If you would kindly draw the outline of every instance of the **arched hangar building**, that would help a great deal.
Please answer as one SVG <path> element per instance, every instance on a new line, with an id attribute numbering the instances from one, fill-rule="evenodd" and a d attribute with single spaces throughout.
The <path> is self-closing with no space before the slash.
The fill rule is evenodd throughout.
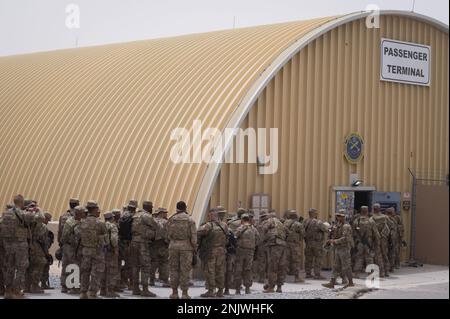
<path id="1" fill-rule="evenodd" d="M 330 219 L 339 207 L 351 208 L 379 201 L 386 205 L 395 205 L 405 221 L 406 239 L 410 239 L 411 212 L 407 196 L 415 192 L 409 170 L 420 171 L 423 179 L 434 179 L 436 174 L 448 175 L 448 26 L 430 18 L 410 12 L 381 11 L 378 27 L 366 24 L 368 13 L 362 12 L 341 16 L 160 39 L 4 57 L 0 57 L 0 106 L 2 122 L 0 130 L 0 203 L 5 206 L 16 192 L 37 199 L 40 205 L 56 215 L 65 210 L 69 197 L 76 196 L 83 200 L 97 199 L 103 211 L 122 206 L 129 198 L 148 199 L 173 211 L 177 200 L 185 199 L 195 219 L 200 221 L 208 207 L 220 204 L 234 212 L 239 205 L 259 209 L 274 208 L 280 216 L 286 209 L 296 209 L 304 216 L 310 206 L 317 208 L 322 219 Z M 278 128 L 278 166 L 275 174 L 261 174 L 262 166 L 257 163 L 175 163 L 170 158 L 174 143 L 170 136 L 176 128 L 186 128 L 194 138 L 194 123 L 201 120 L 202 128 L 216 128 L 223 132 L 227 128 Z M 362 180 L 361 186 L 349 186 L 356 180 Z M 232 136 L 224 145 L 231 145 Z"/>

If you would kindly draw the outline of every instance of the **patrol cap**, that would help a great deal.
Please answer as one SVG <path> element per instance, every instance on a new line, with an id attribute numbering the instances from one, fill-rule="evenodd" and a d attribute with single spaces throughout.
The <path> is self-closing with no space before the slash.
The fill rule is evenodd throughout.
<path id="1" fill-rule="evenodd" d="M 250 220 L 250 215 L 246 213 L 244 213 L 241 217 L 242 220 Z"/>
<path id="2" fill-rule="evenodd" d="M 244 208 L 240 207 L 239 209 L 238 207 L 237 214 L 239 218 L 240 216 L 241 218 L 242 214 L 246 213 L 246 210 Z"/>
<path id="3" fill-rule="evenodd" d="M 169 211 L 167 209 L 163 207 L 159 207 L 156 211 L 158 213 L 166 213 Z"/>
<path id="4" fill-rule="evenodd" d="M 129 207 L 136 208 L 138 207 L 138 201 L 134 199 L 130 199 L 132 200 L 129 200 L 129 202 L 127 206 L 129 209 Z"/>
<path id="5" fill-rule="evenodd" d="M 143 206 L 149 206 L 153 207 L 153 202 L 148 200 L 144 200 L 143 202 Z"/>
<path id="6" fill-rule="evenodd" d="M 268 212 L 264 211 L 262 213 L 261 211 L 260 218 L 265 218 L 269 216 L 270 214 Z"/>
<path id="7" fill-rule="evenodd" d="M 104 214 L 104 219 L 107 220 L 113 218 L 113 214 L 111 212 L 107 212 L 105 213 Z"/>
<path id="8" fill-rule="evenodd" d="M 80 204 L 80 200 L 76 198 L 70 198 L 69 202 L 70 204 L 74 204 L 78 205 Z"/>
<path id="9" fill-rule="evenodd" d="M 97 201 L 93 200 L 88 200 L 86 206 L 86 208 L 99 208 Z"/>
<path id="10" fill-rule="evenodd" d="M 176 208 L 179 211 L 185 211 L 187 208 L 187 206 L 185 202 L 183 201 L 179 201 L 178 203 L 177 201 Z"/>
<path id="11" fill-rule="evenodd" d="M 49 220 L 50 222 L 52 219 L 52 215 L 48 212 L 44 212 L 45 218 Z"/>
<path id="12" fill-rule="evenodd" d="M 360 209 L 363 210 L 368 210 L 368 206 L 361 206 Z"/>
<path id="13" fill-rule="evenodd" d="M 298 217 L 298 214 L 296 210 L 294 209 L 290 209 L 292 210 L 288 210 L 288 216 L 293 217 Z"/>
<path id="14" fill-rule="evenodd" d="M 114 209 L 110 212 L 115 216 L 118 215 L 122 214 L 121 213 L 120 209 Z"/>
<path id="15" fill-rule="evenodd" d="M 313 208 L 310 208 L 308 212 L 310 214 L 317 213 L 317 209 Z"/>
<path id="16" fill-rule="evenodd" d="M 345 210 L 343 209 L 339 209 L 337 213 L 334 215 L 338 216 L 345 217 Z"/>
<path id="17" fill-rule="evenodd" d="M 375 203 L 373 206 L 373 208 L 375 208 L 380 209 L 381 205 L 379 203 Z"/>
<path id="18" fill-rule="evenodd" d="M 73 209 L 76 211 L 82 212 L 85 212 L 85 207 L 80 205 L 77 206 Z"/>
<path id="19" fill-rule="evenodd" d="M 222 206 L 218 206 L 215 208 L 218 213 L 225 213 L 228 211 Z"/>

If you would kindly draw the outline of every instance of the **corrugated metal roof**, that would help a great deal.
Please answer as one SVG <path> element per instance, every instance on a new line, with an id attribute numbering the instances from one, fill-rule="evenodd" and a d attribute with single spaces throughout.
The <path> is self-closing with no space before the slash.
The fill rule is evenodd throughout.
<path id="1" fill-rule="evenodd" d="M 2 206 L 10 201 L 15 192 L 38 200 L 41 206 L 56 214 L 65 209 L 70 196 L 80 197 L 84 201 L 90 198 L 97 199 L 104 210 L 119 207 L 129 198 L 150 199 L 157 205 L 173 209 L 176 201 L 182 199 L 191 207 L 207 164 L 174 164 L 170 159 L 170 132 L 177 127 L 191 128 L 193 120 L 201 120 L 204 127 L 216 127 L 222 130 L 247 89 L 267 66 L 288 46 L 305 34 L 333 18 L 323 18 L 314 20 L 182 36 L 178 37 L 14 56 L 0 58 L 0 108 L 4 125 L 0 129 L 0 185 Z"/>

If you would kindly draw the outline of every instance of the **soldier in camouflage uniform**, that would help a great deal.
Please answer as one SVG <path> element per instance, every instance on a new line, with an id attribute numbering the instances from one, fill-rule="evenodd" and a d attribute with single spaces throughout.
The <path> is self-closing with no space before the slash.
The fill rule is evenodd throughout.
<path id="1" fill-rule="evenodd" d="M 23 195 L 16 195 L 14 198 L 14 207 L 3 213 L 2 220 L 0 227 L 0 233 L 3 240 L 3 246 L 5 257 L 4 272 L 5 290 L 4 299 L 18 299 L 24 297 L 23 290 L 25 286 L 25 278 L 27 269 L 29 265 L 29 257 L 28 250 L 29 248 L 27 240 L 29 236 L 29 229 L 34 217 L 34 212 L 25 211 L 24 200 Z"/>
<path id="2" fill-rule="evenodd" d="M 317 210 L 312 207 L 309 211 L 309 217 L 304 222 L 305 238 L 305 266 L 306 278 L 312 278 L 311 270 L 314 269 L 314 279 L 326 279 L 320 274 L 324 252 L 323 246 L 325 242 L 326 236 L 328 229 L 326 225 L 322 221 L 317 218 L 318 214 Z"/>
<path id="3" fill-rule="evenodd" d="M 169 280 L 168 250 L 169 242 L 167 236 L 167 208 L 158 208 L 154 215 L 155 215 L 155 221 L 159 224 L 158 231 L 156 234 L 155 239 L 150 246 L 151 264 L 150 285 L 155 285 L 155 280 L 156 270 L 159 274 L 159 280 L 163 282 L 163 287 L 170 287 Z"/>
<path id="4" fill-rule="evenodd" d="M 74 209 L 75 207 L 80 205 L 80 203 L 79 199 L 75 198 L 71 198 L 69 201 L 69 210 L 68 210 L 60 215 L 58 227 L 57 239 L 60 249 L 62 249 L 63 255 L 63 259 L 60 279 L 61 285 L 61 292 L 66 293 L 68 290 L 65 284 L 67 275 L 65 271 L 67 264 L 64 263 L 64 249 L 63 245 L 61 241 L 61 238 L 63 231 L 64 226 L 66 222 L 69 218 L 74 216 Z"/>
<path id="5" fill-rule="evenodd" d="M 337 219 L 337 224 L 334 225 L 331 231 L 331 238 L 327 241 L 326 245 L 332 247 L 334 251 L 334 256 L 332 276 L 330 282 L 321 286 L 328 288 L 333 289 L 336 283 L 336 279 L 340 274 L 347 278 L 348 282 L 343 288 L 354 286 L 352 278 L 351 259 L 350 251 L 353 244 L 352 230 L 350 225 L 345 222 L 345 211 L 341 209 L 336 215 Z"/>
<path id="6" fill-rule="evenodd" d="M 124 227 L 127 223 L 132 223 L 132 217 L 136 211 L 136 208 L 132 211 L 128 210 L 128 205 L 130 205 L 135 207 L 139 206 L 137 200 L 131 199 L 128 204 L 124 206 L 122 214 L 119 220 L 119 256 L 121 267 L 121 287 L 131 290 L 133 285 L 132 280 L 132 271 L 130 251 L 131 239 L 132 235 L 130 231 Z"/>
<path id="7" fill-rule="evenodd" d="M 151 270 L 150 242 L 154 240 L 159 226 L 149 211 L 141 210 L 135 213 L 132 212 L 137 208 L 129 203 L 128 208 L 132 213 L 133 217 L 132 228 L 132 236 L 130 248 L 130 256 L 132 271 L 132 295 L 140 295 L 144 297 L 156 297 L 156 295 L 148 289 Z M 140 279 L 142 286 L 142 290 L 140 290 L 139 283 L 139 273 L 141 273 Z"/>
<path id="8" fill-rule="evenodd" d="M 188 291 L 189 285 L 189 275 L 192 269 L 192 265 L 194 253 L 196 251 L 197 239 L 196 226 L 195 222 L 186 211 L 187 207 L 184 201 L 179 201 L 176 206 L 176 213 L 171 216 L 167 223 L 167 227 L 169 243 L 169 261 L 170 281 L 172 289 L 171 299 L 179 299 L 178 288 L 180 286 L 182 290 L 182 299 L 189 299 Z"/>
<path id="9" fill-rule="evenodd" d="M 396 246 L 396 250 L 397 250 L 395 254 L 394 267 L 397 269 L 401 268 L 400 267 L 400 254 L 401 248 L 402 246 L 406 246 L 406 243 L 403 238 L 404 236 L 404 227 L 402 219 L 400 213 L 398 214 L 394 214 L 394 218 L 397 224 L 397 228 L 398 232 L 397 236 L 398 240 L 398 245 Z"/>
<path id="10" fill-rule="evenodd" d="M 117 268 L 117 275 L 115 287 L 114 291 L 117 292 L 123 292 L 123 290 L 121 287 L 121 261 L 122 263 L 120 256 L 120 236 L 118 235 L 119 240 L 118 243 L 118 249 Z M 121 210 L 119 209 L 114 209 L 110 212 L 113 214 L 114 222 L 119 232 L 119 222 L 121 215 Z"/>
<path id="11" fill-rule="evenodd" d="M 80 299 L 95 299 L 100 286 L 100 282 L 105 270 L 105 249 L 107 245 L 107 230 L 104 222 L 99 220 L 100 211 L 97 202 L 92 200 L 88 200 L 86 207 L 88 210 L 87 217 L 81 221 L 80 227 L 81 247 L 82 251 L 81 268 L 81 290 Z"/>
<path id="12" fill-rule="evenodd" d="M 47 261 L 45 266 L 43 272 L 41 279 L 41 288 L 45 290 L 46 289 L 54 289 L 54 288 L 50 286 L 49 277 L 50 266 L 53 264 L 53 257 L 49 254 L 47 257 Z M 54 233 L 48 229 L 48 224 L 52 219 L 52 215 L 48 212 L 44 212 L 45 218 L 44 224 L 46 225 L 47 234 L 48 246 L 48 250 L 53 245 L 54 241 Z"/>
<path id="13" fill-rule="evenodd" d="M 380 237 L 379 243 L 376 247 L 375 252 L 375 263 L 379 266 L 380 270 L 380 277 L 390 276 L 388 272 L 390 268 L 388 254 L 388 250 L 390 230 L 389 225 L 391 223 L 387 216 L 383 215 L 380 210 L 380 204 L 376 203 L 373 206 L 373 214 L 370 219 L 376 224 Z"/>
<path id="14" fill-rule="evenodd" d="M 367 206 L 361 206 L 359 216 L 354 219 L 352 223 L 352 232 L 354 237 L 355 249 L 354 265 L 353 268 L 355 274 L 354 278 L 358 278 L 360 272 L 365 272 L 365 267 L 370 264 L 374 264 L 375 258 L 375 252 L 376 248 L 379 244 L 380 236 L 378 230 L 374 221 L 370 219 L 368 208 Z"/>
<path id="15" fill-rule="evenodd" d="M 265 250 L 266 258 L 268 283 L 265 287 L 264 293 L 269 293 L 274 292 L 275 285 L 277 285 L 276 292 L 282 292 L 282 286 L 284 282 L 286 271 L 286 229 L 279 219 L 273 216 L 273 213 L 269 214 L 263 213 L 260 217 L 262 222 L 260 235 L 265 246 Z"/>
<path id="16" fill-rule="evenodd" d="M 400 245 L 399 240 L 399 233 L 397 221 L 395 217 L 395 209 L 391 207 L 386 209 L 386 215 L 388 218 L 390 222 L 390 230 L 388 250 L 388 255 L 390 267 L 389 271 L 392 272 L 394 271 L 394 268 L 397 257 L 397 254 L 399 250 L 398 247 Z"/>
<path id="17" fill-rule="evenodd" d="M 286 241 L 287 243 L 286 256 L 288 268 L 288 274 L 295 276 L 295 282 L 304 282 L 304 280 L 299 276 L 301 248 L 301 243 L 304 237 L 304 231 L 303 226 L 298 220 L 298 213 L 294 210 L 290 210 L 286 216 L 287 219 L 285 220 L 284 225 L 286 227 L 287 233 Z"/>
<path id="18" fill-rule="evenodd" d="M 208 243 L 208 249 L 206 257 L 206 270 L 207 292 L 201 294 L 201 297 L 223 297 L 223 291 L 225 283 L 225 264 L 228 227 L 225 223 L 219 220 L 217 211 L 215 209 L 211 209 L 209 213 L 209 222 L 200 227 L 197 233 L 200 238 L 204 238 Z M 217 294 L 215 290 L 217 287 Z"/>
<path id="19" fill-rule="evenodd" d="M 82 254 L 81 241 L 80 225 L 82 220 L 86 217 L 85 210 L 85 206 L 76 206 L 74 209 L 74 216 L 67 219 L 63 228 L 62 234 L 60 239 L 63 249 L 63 257 L 62 261 L 63 273 L 65 274 L 64 283 L 64 291 L 62 286 L 62 292 L 68 292 L 67 283 L 67 274 L 66 271 L 70 270 L 65 268 L 72 264 L 76 265 L 81 269 L 81 258 Z M 78 294 L 80 291 L 80 287 L 75 287 L 74 282 L 71 283 L 70 293 L 74 293 Z"/>
<path id="20" fill-rule="evenodd" d="M 243 214 L 241 217 L 242 224 L 236 231 L 237 244 L 235 264 L 235 274 L 234 278 L 235 282 L 236 295 L 240 295 L 241 284 L 244 284 L 246 294 L 250 294 L 250 287 L 252 286 L 253 274 L 253 262 L 256 248 L 259 241 L 259 233 L 255 227 L 251 223 L 249 214 Z"/>
<path id="21" fill-rule="evenodd" d="M 34 218 L 31 228 L 31 239 L 29 253 L 30 254 L 29 259 L 30 264 L 29 269 L 30 283 L 29 281 L 30 286 L 26 289 L 31 293 L 43 293 L 44 291 L 39 285 L 40 280 L 45 266 L 47 262 L 48 250 L 48 238 L 47 231 L 46 227 L 44 223 L 45 219 L 45 215 L 41 212 L 36 212 Z"/>
<path id="22" fill-rule="evenodd" d="M 225 285 L 225 290 L 224 294 L 227 295 L 229 294 L 229 290 L 234 284 L 233 276 L 234 272 L 235 258 L 235 254 L 229 253 L 227 251 L 226 258 L 226 262 Z M 246 212 L 244 208 L 238 208 L 236 216 L 230 220 L 227 224 L 228 227 L 234 235 L 237 229 L 241 224 L 241 216 Z"/>
<path id="23" fill-rule="evenodd" d="M 105 255 L 105 271 L 101 280 L 101 285 L 100 296 L 112 298 L 121 297 L 115 291 L 118 275 L 118 229 L 115 223 L 113 214 L 110 212 L 106 212 L 104 215 L 105 223 L 107 234 L 106 233 L 107 241 L 106 239 L 107 245 Z"/>
<path id="24" fill-rule="evenodd" d="M 260 235 L 260 239 L 257 245 L 256 254 L 255 258 L 254 267 L 255 273 L 257 277 L 257 281 L 260 283 L 264 283 L 266 279 L 267 275 L 267 267 L 265 255 L 266 253 L 266 248 L 262 240 L 262 239 Z M 262 223 L 261 217 L 255 226 L 257 229 L 259 234 L 261 235 L 262 229 L 261 227 Z"/>

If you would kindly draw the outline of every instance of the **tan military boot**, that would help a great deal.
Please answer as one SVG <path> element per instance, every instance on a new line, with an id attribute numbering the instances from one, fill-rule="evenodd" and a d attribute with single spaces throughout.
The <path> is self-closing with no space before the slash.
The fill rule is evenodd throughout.
<path id="1" fill-rule="evenodd" d="M 277 285 L 276 293 L 277 291 L 277 293 L 281 293 L 282 291 L 282 286 L 281 285 Z"/>
<path id="2" fill-rule="evenodd" d="M 88 296 L 86 292 L 82 292 L 81 294 L 80 292 L 80 299 L 88 299 Z"/>
<path id="3" fill-rule="evenodd" d="M 191 298 L 188 294 L 188 290 L 186 289 L 187 290 L 182 290 L 182 294 L 181 298 L 184 299 L 191 299 Z"/>
<path id="4" fill-rule="evenodd" d="M 172 294 L 168 297 L 171 299 L 179 299 L 178 290 L 179 289 L 172 289 Z"/>
<path id="5" fill-rule="evenodd" d="M 230 295 L 230 293 L 229 288 L 225 288 L 224 295 Z"/>
<path id="6" fill-rule="evenodd" d="M 219 288 L 216 294 L 216 298 L 217 297 L 221 298 L 224 297 L 223 288 Z"/>
<path id="7" fill-rule="evenodd" d="M 322 286 L 330 289 L 333 289 L 336 283 L 336 279 L 335 278 L 331 278 L 330 282 L 325 284 L 322 284 Z"/>
<path id="8" fill-rule="evenodd" d="M 250 294 L 251 292 L 250 287 L 246 287 L 245 290 L 245 294 Z"/>
<path id="9" fill-rule="evenodd" d="M 96 292 L 90 291 L 88 291 L 87 295 L 89 300 L 90 299 L 97 299 L 100 297 L 98 297 Z"/>
<path id="10" fill-rule="evenodd" d="M 200 297 L 208 298 L 209 297 L 214 297 L 216 296 L 213 289 L 208 289 L 208 291 L 200 295 Z"/>
<path id="11" fill-rule="evenodd" d="M 275 291 L 273 286 L 271 286 L 267 285 L 264 289 L 263 292 L 266 293 L 274 293 Z"/>
<path id="12" fill-rule="evenodd" d="M 342 285 L 347 285 L 349 282 L 347 278 L 348 277 L 343 277 L 342 280 Z"/>
<path id="13" fill-rule="evenodd" d="M 237 288 L 235 294 L 236 295 L 240 295 L 241 293 L 240 288 Z"/>
<path id="14" fill-rule="evenodd" d="M 14 295 L 13 299 L 24 299 L 25 297 L 24 292 L 23 292 L 20 290 L 15 290 L 13 293 L 13 297 Z"/>
<path id="15" fill-rule="evenodd" d="M 144 285 L 142 290 L 141 295 L 143 297 L 156 297 L 156 294 L 148 290 L 148 286 Z"/>

